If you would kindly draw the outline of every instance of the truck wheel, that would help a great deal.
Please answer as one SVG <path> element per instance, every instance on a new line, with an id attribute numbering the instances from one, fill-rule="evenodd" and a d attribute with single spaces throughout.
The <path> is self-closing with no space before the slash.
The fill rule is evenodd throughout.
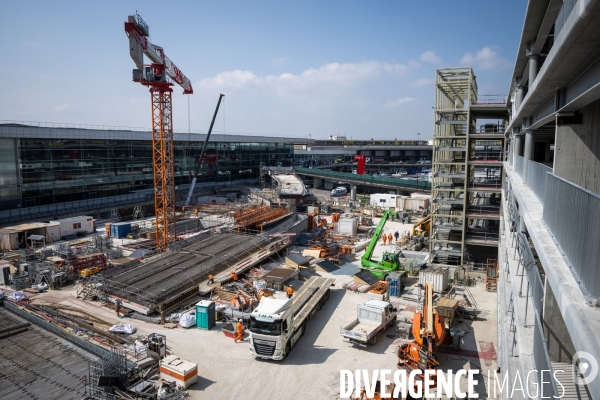
<path id="1" fill-rule="evenodd" d="M 330 289 L 328 289 L 325 294 L 323 298 L 324 298 L 325 302 L 326 301 L 329 299 L 330 295 Z"/>
<path id="2" fill-rule="evenodd" d="M 305 332 L 306 328 L 306 326 L 304 322 L 301 327 L 301 336 L 303 336 Z"/>
<path id="3" fill-rule="evenodd" d="M 397 321 L 397 317 L 395 317 L 390 321 L 389 326 L 391 327 L 395 326 Z"/>
<path id="4" fill-rule="evenodd" d="M 458 351 L 460 348 L 460 335 L 457 334 L 452 336 L 452 341 L 451 346 L 453 350 Z"/>
<path id="5" fill-rule="evenodd" d="M 288 356 L 291 351 L 292 348 L 291 343 L 289 340 L 286 345 L 286 357 Z"/>
<path id="6" fill-rule="evenodd" d="M 374 337 L 370 339 L 369 343 L 372 345 L 376 345 L 377 341 L 377 335 L 374 336 Z"/>

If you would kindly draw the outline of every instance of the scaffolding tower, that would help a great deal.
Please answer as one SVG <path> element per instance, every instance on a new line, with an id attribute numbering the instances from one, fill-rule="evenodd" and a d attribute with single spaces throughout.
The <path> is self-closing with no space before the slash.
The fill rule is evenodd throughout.
<path id="1" fill-rule="evenodd" d="M 435 89 L 433 150 L 432 163 L 432 228 L 430 244 L 431 259 L 435 263 L 463 266 L 467 260 L 466 246 L 497 246 L 502 176 L 504 125 L 508 110 L 505 99 L 479 102 L 477 82 L 471 67 L 436 69 Z"/>

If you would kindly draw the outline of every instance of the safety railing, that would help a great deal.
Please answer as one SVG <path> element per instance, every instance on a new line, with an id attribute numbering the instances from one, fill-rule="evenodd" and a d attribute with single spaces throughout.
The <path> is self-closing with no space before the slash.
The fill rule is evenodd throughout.
<path id="1" fill-rule="evenodd" d="M 473 232 L 467 231 L 465 234 L 465 241 L 470 242 L 492 243 L 497 244 L 499 240 L 499 234 L 496 232 Z"/>
<path id="2" fill-rule="evenodd" d="M 547 178 L 547 174 L 553 172 L 552 168 L 547 166 L 530 160 L 528 161 L 527 180 L 527 184 L 532 190 L 541 203 L 543 204 L 545 195 Z"/>
<path id="3" fill-rule="evenodd" d="M 522 178 L 523 178 L 524 161 L 524 157 L 520 156 L 516 156 L 516 165 L 515 169 L 518 175 Z"/>
<path id="4" fill-rule="evenodd" d="M 600 231 L 598 221 L 600 221 L 600 196 L 553 174 L 548 173 L 546 177 L 546 195 L 544 199 L 543 220 L 577 277 L 590 296 L 596 298 L 600 297 L 600 268 L 596 268 L 600 258 Z"/>
<path id="5" fill-rule="evenodd" d="M 334 178 L 352 183 L 360 184 L 382 184 L 401 188 L 416 189 L 426 191 L 431 189 L 431 182 L 426 181 L 403 179 L 391 177 L 381 177 L 369 175 L 360 175 L 356 174 L 310 168 L 296 168 L 296 173 L 302 175 L 304 174 L 317 177 L 330 178 Z"/>
<path id="6" fill-rule="evenodd" d="M 559 35 L 563 28 L 574 7 L 578 0 L 564 0 L 563 4 L 559 12 L 555 21 L 554 32 L 554 36 L 555 38 Z"/>

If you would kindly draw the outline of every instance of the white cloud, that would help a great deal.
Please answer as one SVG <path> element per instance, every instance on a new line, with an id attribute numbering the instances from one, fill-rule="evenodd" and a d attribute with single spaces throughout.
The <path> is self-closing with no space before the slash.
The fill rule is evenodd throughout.
<path id="1" fill-rule="evenodd" d="M 27 46 L 42 46 L 39 43 L 33 42 L 29 40 L 26 40 L 21 43 Z"/>
<path id="2" fill-rule="evenodd" d="M 408 66 L 411 68 L 415 69 L 420 67 L 422 65 L 416 60 L 411 60 L 408 62 Z"/>
<path id="3" fill-rule="evenodd" d="M 421 53 L 420 59 L 421 61 L 430 63 L 435 64 L 440 64 L 442 61 L 441 57 L 437 56 L 434 51 L 427 51 L 422 54 Z"/>
<path id="4" fill-rule="evenodd" d="M 434 80 L 429 78 L 419 78 L 411 83 L 411 86 L 416 87 L 425 86 L 430 85 L 434 83 Z"/>
<path id="5" fill-rule="evenodd" d="M 53 106 L 53 111 L 60 112 L 67 110 L 72 108 L 70 104 L 67 103 L 62 105 L 58 105 L 54 107 Z"/>
<path id="6" fill-rule="evenodd" d="M 476 54 L 466 53 L 460 61 L 461 64 L 475 67 L 476 68 L 484 70 L 502 70 L 510 67 L 511 63 L 504 59 L 499 55 L 499 51 L 494 50 L 490 47 L 484 47 L 484 48 L 476 52 Z"/>
<path id="7" fill-rule="evenodd" d="M 407 103 L 417 100 L 414 98 L 408 97 L 405 97 L 401 98 L 396 99 L 398 100 L 389 101 L 384 104 L 384 108 L 394 108 L 406 103 Z"/>
<path id="8" fill-rule="evenodd" d="M 329 63 L 317 68 L 309 68 L 298 74 L 286 73 L 275 75 L 258 76 L 250 71 L 235 70 L 222 72 L 213 77 L 201 80 L 198 85 L 202 87 L 212 88 L 219 87 L 240 88 L 257 87 L 276 90 L 279 94 L 287 94 L 290 90 L 301 91 L 326 85 L 341 86 L 351 86 L 378 78 L 384 73 L 399 77 L 407 76 L 411 72 L 411 68 L 405 65 L 396 63 L 384 63 L 377 61 L 367 61 L 358 63 Z"/>
<path id="9" fill-rule="evenodd" d="M 274 67 L 282 67 L 288 61 L 288 57 L 286 56 L 284 57 L 274 58 L 272 59 L 272 63 Z"/>

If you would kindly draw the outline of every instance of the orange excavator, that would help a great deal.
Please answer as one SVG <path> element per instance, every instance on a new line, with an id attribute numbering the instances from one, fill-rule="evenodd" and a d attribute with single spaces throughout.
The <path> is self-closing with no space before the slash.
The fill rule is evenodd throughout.
<path id="1" fill-rule="evenodd" d="M 397 353 L 398 357 L 398 368 L 405 368 L 411 371 L 417 369 L 422 371 L 429 370 L 437 370 L 439 363 L 433 349 L 442 344 L 451 344 L 451 338 L 445 327 L 443 316 L 434 312 L 433 307 L 433 288 L 431 282 L 425 285 L 425 301 L 423 312 L 416 312 L 414 315 L 412 329 L 414 341 L 410 343 L 405 343 L 398 347 Z M 432 387 L 436 387 L 435 379 Z"/>

